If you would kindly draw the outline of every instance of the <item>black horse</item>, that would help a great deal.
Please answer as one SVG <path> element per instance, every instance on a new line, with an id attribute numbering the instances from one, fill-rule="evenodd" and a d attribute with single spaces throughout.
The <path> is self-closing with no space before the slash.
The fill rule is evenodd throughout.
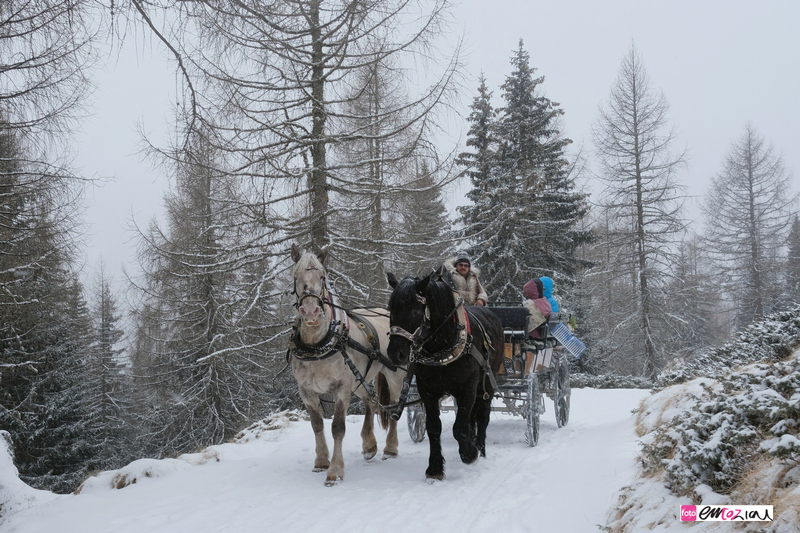
<path id="1" fill-rule="evenodd" d="M 399 365 L 409 363 L 415 374 L 417 387 L 426 412 L 426 429 L 430 444 L 429 464 L 425 474 L 428 479 L 444 480 L 444 459 L 441 448 L 441 426 L 439 400 L 448 393 L 456 399 L 457 411 L 452 433 L 459 444 L 459 454 L 463 462 L 469 464 L 475 462 L 479 454 L 485 457 L 485 441 L 494 391 L 489 367 L 496 368 L 502 360 L 504 341 L 502 325 L 495 315 L 483 307 L 471 306 L 465 308 L 459 295 L 446 281 L 448 274 L 441 268 L 422 279 L 409 277 L 398 282 L 393 274 L 386 275 L 393 290 L 389 303 L 391 333 L 387 354 L 394 363 Z"/>

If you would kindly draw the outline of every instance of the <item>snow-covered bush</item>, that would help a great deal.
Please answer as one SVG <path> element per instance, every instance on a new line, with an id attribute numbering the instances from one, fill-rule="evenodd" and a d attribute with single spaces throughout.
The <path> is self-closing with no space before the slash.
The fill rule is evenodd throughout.
<path id="1" fill-rule="evenodd" d="M 643 464 L 647 473 L 655 473 L 664 468 L 667 483 L 672 491 L 680 495 L 691 495 L 700 485 L 707 485 L 716 493 L 727 494 L 761 454 L 796 464 L 800 459 L 800 441 L 797 437 L 800 422 L 800 358 L 796 357 L 785 362 L 753 365 L 720 379 L 716 387 L 705 386 L 703 392 L 695 398 L 695 407 L 684 411 L 659 427 L 651 437 L 645 440 L 643 447 Z"/>

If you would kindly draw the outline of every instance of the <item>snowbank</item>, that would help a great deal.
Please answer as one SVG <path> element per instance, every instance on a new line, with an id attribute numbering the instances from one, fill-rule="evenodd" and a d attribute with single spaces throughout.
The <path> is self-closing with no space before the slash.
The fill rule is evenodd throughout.
<path id="1" fill-rule="evenodd" d="M 25 509 L 52 499 L 58 496 L 48 491 L 34 489 L 23 482 L 19 477 L 19 472 L 13 462 L 13 447 L 10 435 L 7 431 L 0 430 L 0 520 L 18 511 Z"/>
<path id="2" fill-rule="evenodd" d="M 622 491 L 616 510 L 610 514 L 607 530 L 615 532 L 666 531 L 676 527 L 681 505 L 774 505 L 775 520 L 770 524 L 745 524 L 762 531 L 776 533 L 800 531 L 800 378 L 800 350 L 785 361 L 750 365 L 715 380 L 700 378 L 666 388 L 642 402 L 637 418 L 637 431 L 642 437 L 642 461 L 638 479 Z M 705 522 L 703 531 L 731 531 L 733 524 L 722 522 Z M 747 355 L 739 355 L 736 359 L 747 359 Z"/>

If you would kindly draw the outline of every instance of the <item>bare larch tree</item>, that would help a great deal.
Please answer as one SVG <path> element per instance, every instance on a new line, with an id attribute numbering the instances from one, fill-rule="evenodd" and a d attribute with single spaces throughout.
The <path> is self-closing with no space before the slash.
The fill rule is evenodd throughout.
<path id="1" fill-rule="evenodd" d="M 784 167 L 782 159 L 749 123 L 741 137 L 732 144 L 721 171 L 713 179 L 704 201 L 704 211 L 707 219 L 705 234 L 707 245 L 713 256 L 724 289 L 733 304 L 734 326 L 740 328 L 769 312 L 780 291 L 778 279 L 781 273 L 780 252 L 784 247 L 792 222 L 798 196 L 791 192 L 791 175 Z"/>
<path id="2" fill-rule="evenodd" d="M 597 154 L 605 184 L 605 203 L 616 211 L 619 220 L 628 223 L 627 231 L 619 234 L 619 259 L 625 262 L 624 275 L 639 296 L 630 310 L 631 316 L 638 315 L 637 324 L 630 324 L 641 332 L 637 345 L 644 348 L 645 374 L 653 379 L 658 371 L 660 356 L 668 339 L 659 340 L 659 326 L 656 322 L 670 319 L 661 312 L 670 265 L 674 264 L 675 245 L 685 226 L 682 214 L 681 190 L 675 179 L 675 172 L 684 162 L 683 154 L 670 151 L 675 133 L 667 126 L 668 105 L 665 98 L 651 89 L 641 58 L 633 45 L 622 62 L 618 77 L 607 102 L 601 109 L 593 131 Z"/>

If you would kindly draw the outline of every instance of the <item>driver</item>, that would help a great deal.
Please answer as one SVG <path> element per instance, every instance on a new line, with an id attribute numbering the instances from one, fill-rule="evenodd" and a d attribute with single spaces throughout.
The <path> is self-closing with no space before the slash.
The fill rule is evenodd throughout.
<path id="1" fill-rule="evenodd" d="M 467 251 L 459 251 L 455 257 L 450 259 L 445 262 L 445 267 L 450 273 L 455 288 L 463 299 L 466 305 L 473 305 L 484 306 L 488 301 L 488 297 L 478 278 L 479 272 L 471 267 L 471 261 Z"/>

